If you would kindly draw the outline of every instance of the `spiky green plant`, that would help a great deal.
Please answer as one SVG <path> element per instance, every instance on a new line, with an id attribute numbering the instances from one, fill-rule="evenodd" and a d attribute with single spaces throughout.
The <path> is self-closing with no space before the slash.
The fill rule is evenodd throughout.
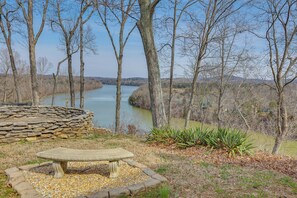
<path id="1" fill-rule="evenodd" d="M 148 141 L 152 142 L 162 142 L 160 143 L 172 142 L 176 143 L 179 147 L 184 148 L 191 147 L 199 145 L 203 146 L 207 146 L 216 149 L 223 149 L 227 151 L 230 156 L 234 156 L 238 154 L 242 155 L 245 154 L 250 154 L 251 149 L 253 148 L 252 144 L 248 142 L 248 135 L 237 130 L 234 130 L 223 128 L 215 130 L 207 130 L 199 128 L 191 129 L 178 130 L 167 128 L 161 129 L 153 129 L 149 136 Z"/>

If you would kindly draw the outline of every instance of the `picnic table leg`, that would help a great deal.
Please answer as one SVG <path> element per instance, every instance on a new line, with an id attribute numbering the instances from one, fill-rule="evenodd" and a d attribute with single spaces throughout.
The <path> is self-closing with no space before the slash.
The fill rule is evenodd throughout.
<path id="1" fill-rule="evenodd" d="M 118 177 L 119 167 L 119 161 L 111 161 L 109 162 L 110 174 L 110 178 L 114 178 Z"/>
<path id="2" fill-rule="evenodd" d="M 65 174 L 67 170 L 67 161 L 62 161 L 64 162 L 60 162 L 62 168 Z"/>
<path id="3" fill-rule="evenodd" d="M 62 163 L 64 162 L 54 161 L 53 164 L 54 172 L 55 170 L 54 178 L 62 178 L 64 176 L 64 172 L 63 167 L 65 168 L 65 164 Z M 66 165 L 67 167 L 67 163 L 66 161 Z"/>

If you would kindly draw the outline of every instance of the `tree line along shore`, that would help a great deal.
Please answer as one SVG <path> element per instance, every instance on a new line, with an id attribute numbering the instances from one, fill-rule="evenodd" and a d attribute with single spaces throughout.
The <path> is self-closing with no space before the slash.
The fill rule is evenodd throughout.
<path id="1" fill-rule="evenodd" d="M 10 75 L 4 76 L 6 75 L 0 75 L 0 82 L 1 86 L 0 97 L 0 103 L 12 103 L 16 102 L 16 95 L 14 90 L 13 79 Z M 39 85 L 39 93 L 41 98 L 52 95 L 53 93 L 54 82 L 52 76 L 44 75 L 38 75 Z M 23 97 L 23 102 L 31 101 L 31 98 L 30 77 L 29 75 L 23 75 L 19 76 L 18 80 L 20 83 L 21 93 Z M 68 76 L 60 76 L 57 82 L 57 88 L 56 93 L 68 93 L 69 91 L 68 80 Z M 85 90 L 90 90 L 100 88 L 104 85 L 101 82 L 92 78 L 87 78 L 85 82 Z M 75 91 L 79 91 L 80 86 L 79 81 L 79 77 L 74 77 Z"/>

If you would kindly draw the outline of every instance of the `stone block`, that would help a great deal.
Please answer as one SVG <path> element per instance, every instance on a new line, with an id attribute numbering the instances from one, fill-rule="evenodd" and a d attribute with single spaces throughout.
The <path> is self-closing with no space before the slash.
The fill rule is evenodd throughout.
<path id="1" fill-rule="evenodd" d="M 37 139 L 37 137 L 29 137 L 25 139 L 30 142 L 38 140 Z"/>
<path id="2" fill-rule="evenodd" d="M 120 188 L 116 188 L 109 190 L 109 197 L 112 198 L 117 197 L 130 195 L 130 190 L 128 188 L 124 187 L 118 187 Z"/>
<path id="3" fill-rule="evenodd" d="M 30 190 L 26 190 L 21 193 L 21 198 L 41 198 L 43 197 L 39 194 L 33 189 L 28 189 Z"/>
<path id="4" fill-rule="evenodd" d="M 18 193 L 22 195 L 22 192 L 27 190 L 31 190 L 32 188 L 32 187 L 29 183 L 25 182 L 22 182 L 14 186 L 14 188 Z"/>
<path id="5" fill-rule="evenodd" d="M 122 160 L 131 166 L 143 169 L 148 167 L 144 165 L 133 160 L 129 159 L 123 159 L 125 160 Z"/>
<path id="6" fill-rule="evenodd" d="M 25 182 L 25 177 L 21 175 L 22 176 L 14 177 L 16 178 L 12 178 L 9 180 L 9 184 L 12 186 L 15 186 L 19 184 L 20 183 Z"/>
<path id="7" fill-rule="evenodd" d="M 13 172 L 9 174 L 8 173 L 8 177 L 11 181 L 11 179 L 15 179 L 15 178 L 23 176 L 22 172 L 18 171 L 14 172 Z"/>
<path id="8" fill-rule="evenodd" d="M 18 168 L 21 170 L 30 170 L 32 168 L 39 166 L 39 164 L 31 164 L 27 165 L 21 166 Z"/>
<path id="9" fill-rule="evenodd" d="M 93 193 L 90 195 L 86 197 L 90 198 L 109 198 L 109 192 L 107 191 L 101 191 L 99 192 Z"/>
<path id="10" fill-rule="evenodd" d="M 154 187 L 160 184 L 161 182 L 158 180 L 151 178 L 147 180 L 144 182 L 145 187 L 148 188 Z"/>
<path id="11" fill-rule="evenodd" d="M 3 127 L 12 126 L 12 123 L 1 122 L 0 125 L 1 129 Z"/>
<path id="12" fill-rule="evenodd" d="M 154 179 L 156 179 L 162 182 L 166 182 L 167 180 L 164 176 L 157 174 L 150 176 Z"/>
<path id="13" fill-rule="evenodd" d="M 0 135 L 5 135 L 9 132 L 5 131 L 7 132 L 3 131 L 0 131 Z"/>
<path id="14" fill-rule="evenodd" d="M 11 127 L 0 127 L 0 131 L 10 131 L 14 128 Z"/>
<path id="15" fill-rule="evenodd" d="M 156 174 L 157 173 L 152 170 L 148 168 L 144 168 L 142 169 L 144 173 L 151 177 L 152 176 Z"/>
<path id="16" fill-rule="evenodd" d="M 130 191 L 130 192 L 132 195 L 136 194 L 141 191 L 145 190 L 145 187 L 143 183 L 139 183 L 137 184 L 131 185 L 127 187 Z"/>
<path id="17" fill-rule="evenodd" d="M 17 122 L 13 124 L 15 128 L 16 127 L 26 127 L 28 124 L 25 122 Z"/>
<path id="18" fill-rule="evenodd" d="M 58 138 L 67 139 L 68 139 L 68 135 L 64 134 L 62 134 L 58 136 L 60 137 Z"/>
<path id="19" fill-rule="evenodd" d="M 16 167 L 14 167 L 12 168 L 6 169 L 5 171 L 6 175 L 10 175 L 12 173 L 17 172 L 20 170 Z"/>

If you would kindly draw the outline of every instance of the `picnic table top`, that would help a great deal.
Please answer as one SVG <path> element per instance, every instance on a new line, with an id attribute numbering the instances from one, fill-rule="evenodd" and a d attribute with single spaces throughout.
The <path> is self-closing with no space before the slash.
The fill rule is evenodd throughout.
<path id="1" fill-rule="evenodd" d="M 134 156 L 134 154 L 124 149 L 120 148 L 109 149 L 89 150 L 74 149 L 59 147 L 60 148 L 56 148 L 40 152 L 36 154 L 39 158 L 50 159 L 50 160 L 59 161 L 116 161 L 122 159 L 130 158 Z"/>

